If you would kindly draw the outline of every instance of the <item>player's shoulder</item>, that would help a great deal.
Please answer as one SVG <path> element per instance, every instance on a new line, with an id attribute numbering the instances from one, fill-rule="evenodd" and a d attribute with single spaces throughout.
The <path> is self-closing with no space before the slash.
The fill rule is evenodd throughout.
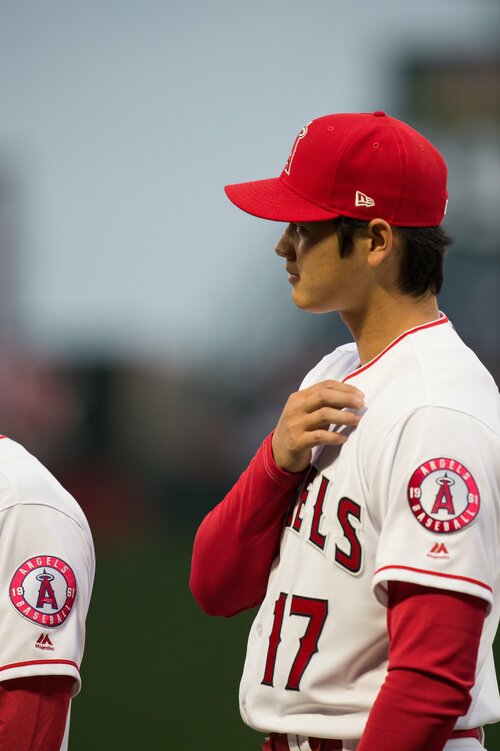
<path id="1" fill-rule="evenodd" d="M 372 406 L 385 414 L 389 423 L 394 419 L 404 418 L 404 415 L 420 408 L 447 408 L 482 421 L 500 433 L 500 398 L 497 385 L 487 369 L 472 350 L 463 341 L 447 319 L 442 319 L 438 325 L 420 327 L 403 338 L 382 355 L 379 361 L 350 382 L 370 392 Z"/>
<path id="2" fill-rule="evenodd" d="M 490 373 L 472 349 L 467 346 L 449 322 L 447 326 L 438 327 L 430 336 L 409 338 L 405 367 L 407 371 L 413 372 L 419 385 L 418 391 L 424 404 L 446 407 L 466 413 L 500 429 L 500 397 L 497 385 Z"/>
<path id="3" fill-rule="evenodd" d="M 316 383 L 326 380 L 333 380 L 340 381 L 350 372 L 356 367 L 359 362 L 359 357 L 356 344 L 353 342 L 338 346 L 334 351 L 327 354 L 306 375 L 301 385 L 301 389 L 306 388 Z"/>
<path id="4" fill-rule="evenodd" d="M 0 436 L 0 513 L 16 505 L 34 505 L 45 506 L 63 514 L 73 520 L 89 538 L 91 537 L 88 523 L 82 510 L 74 498 L 42 463 L 24 447 L 20 444 L 6 436 Z"/>

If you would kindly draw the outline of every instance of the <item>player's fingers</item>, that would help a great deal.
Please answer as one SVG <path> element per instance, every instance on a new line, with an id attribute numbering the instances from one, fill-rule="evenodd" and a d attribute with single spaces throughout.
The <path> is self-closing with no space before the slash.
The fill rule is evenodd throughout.
<path id="1" fill-rule="evenodd" d="M 324 389 L 329 389 L 340 392 L 357 394 L 364 397 L 364 392 L 357 387 L 349 383 L 345 383 L 340 381 L 336 381 L 331 379 L 326 379 L 302 390 L 300 393 L 305 394 L 311 394 Z"/>
<path id="2" fill-rule="evenodd" d="M 348 436 L 340 433 L 318 428 L 308 433 L 308 438 L 307 443 L 309 448 L 321 445 L 341 445 L 347 441 Z"/>
<path id="3" fill-rule="evenodd" d="M 303 400 L 302 407 L 305 412 L 312 413 L 324 407 L 340 409 L 344 408 L 361 409 L 364 405 L 364 398 L 360 391 L 346 391 L 330 386 L 323 386 L 323 387 L 305 395 Z"/>
<path id="4" fill-rule="evenodd" d="M 321 386 L 323 385 L 329 388 L 333 388 L 341 391 L 350 392 L 354 392 L 364 396 L 364 392 L 360 389 L 354 385 L 349 383 L 345 383 L 341 381 L 337 381 L 330 379 L 325 379 L 327 380 L 318 383 L 317 386 Z"/>
<path id="5" fill-rule="evenodd" d="M 327 380 L 319 382 L 304 390 L 311 393 L 325 389 L 343 393 L 350 393 L 364 396 L 364 392 L 353 384 L 327 379 Z"/>
<path id="6" fill-rule="evenodd" d="M 342 381 L 334 381 L 330 378 L 324 381 L 319 381 L 319 383 L 313 383 L 313 385 L 301 390 L 297 393 L 307 396 L 317 393 L 318 391 L 331 390 L 347 394 L 357 394 L 360 396 L 364 396 L 364 394 L 361 390 L 349 383 L 342 383 Z"/>
<path id="7" fill-rule="evenodd" d="M 323 428 L 332 424 L 336 425 L 355 426 L 360 422 L 361 416 L 355 412 L 347 410 L 341 410 L 329 407 L 321 407 L 311 413 L 307 414 L 304 419 L 304 429 L 310 431 L 316 428 Z"/>

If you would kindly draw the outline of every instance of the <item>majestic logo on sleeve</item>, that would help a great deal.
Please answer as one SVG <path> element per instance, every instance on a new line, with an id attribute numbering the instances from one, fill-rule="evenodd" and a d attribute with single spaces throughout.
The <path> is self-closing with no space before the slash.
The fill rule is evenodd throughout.
<path id="1" fill-rule="evenodd" d="M 427 461 L 418 467 L 412 475 L 408 485 L 408 500 L 412 511 L 418 521 L 425 527 L 434 532 L 447 533 L 458 531 L 474 521 L 479 511 L 480 505 L 480 498 L 478 488 L 474 479 L 469 471 L 457 461 L 447 458 L 436 458 Z"/>
<path id="2" fill-rule="evenodd" d="M 76 580 L 73 570 L 65 561 L 53 556 L 42 555 L 28 559 L 16 571 L 11 581 L 9 593 L 12 604 L 21 615 L 39 625 L 51 628 L 61 625 L 68 618 L 74 603 L 76 595 Z"/>

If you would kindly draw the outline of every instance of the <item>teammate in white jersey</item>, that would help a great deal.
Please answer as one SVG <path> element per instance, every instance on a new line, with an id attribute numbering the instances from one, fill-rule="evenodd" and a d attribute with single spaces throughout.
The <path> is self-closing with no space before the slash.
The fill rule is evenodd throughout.
<path id="1" fill-rule="evenodd" d="M 331 115 L 312 121 L 300 131 L 280 178 L 228 186 L 227 195 L 241 209 L 267 219 L 289 222 L 275 249 L 285 261 L 295 305 L 312 313 L 338 311 L 356 340 L 322 359 L 288 400 L 277 425 L 229 494 L 203 521 L 195 541 L 190 587 L 201 606 L 210 614 L 231 615 L 255 605 L 260 606 L 251 630 L 240 691 L 241 714 L 250 726 L 269 735 L 262 746 L 267 751 L 456 751 L 483 748 L 483 725 L 500 720 L 500 703 L 491 648 L 499 620 L 500 398 L 493 379 L 437 307 L 444 253 L 450 241 L 441 226 L 447 203 L 446 166 L 439 152 L 419 132 L 379 111 L 371 114 Z"/>
<path id="2" fill-rule="evenodd" d="M 0 570 L 2 585 L 0 596 L 0 748 L 12 751 L 66 751 L 68 744 L 70 699 L 80 690 L 80 664 L 84 648 L 85 622 L 93 583 L 95 563 L 92 538 L 85 516 L 76 502 L 41 464 L 21 446 L 5 436 L 0 436 Z"/>

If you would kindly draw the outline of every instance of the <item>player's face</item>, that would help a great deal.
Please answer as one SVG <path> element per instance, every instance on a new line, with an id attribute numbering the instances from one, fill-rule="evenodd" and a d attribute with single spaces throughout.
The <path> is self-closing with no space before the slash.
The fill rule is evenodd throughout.
<path id="1" fill-rule="evenodd" d="M 350 310 L 358 310 L 366 297 L 366 265 L 363 261 L 363 255 L 355 244 L 352 253 L 344 258 L 340 257 L 338 240 L 335 230 L 335 221 L 299 224 L 289 224 L 276 246 L 276 253 L 286 259 L 286 269 L 289 274 L 289 281 L 292 286 L 292 299 L 299 308 L 312 312 L 320 313 L 334 311 L 346 312 Z"/>

